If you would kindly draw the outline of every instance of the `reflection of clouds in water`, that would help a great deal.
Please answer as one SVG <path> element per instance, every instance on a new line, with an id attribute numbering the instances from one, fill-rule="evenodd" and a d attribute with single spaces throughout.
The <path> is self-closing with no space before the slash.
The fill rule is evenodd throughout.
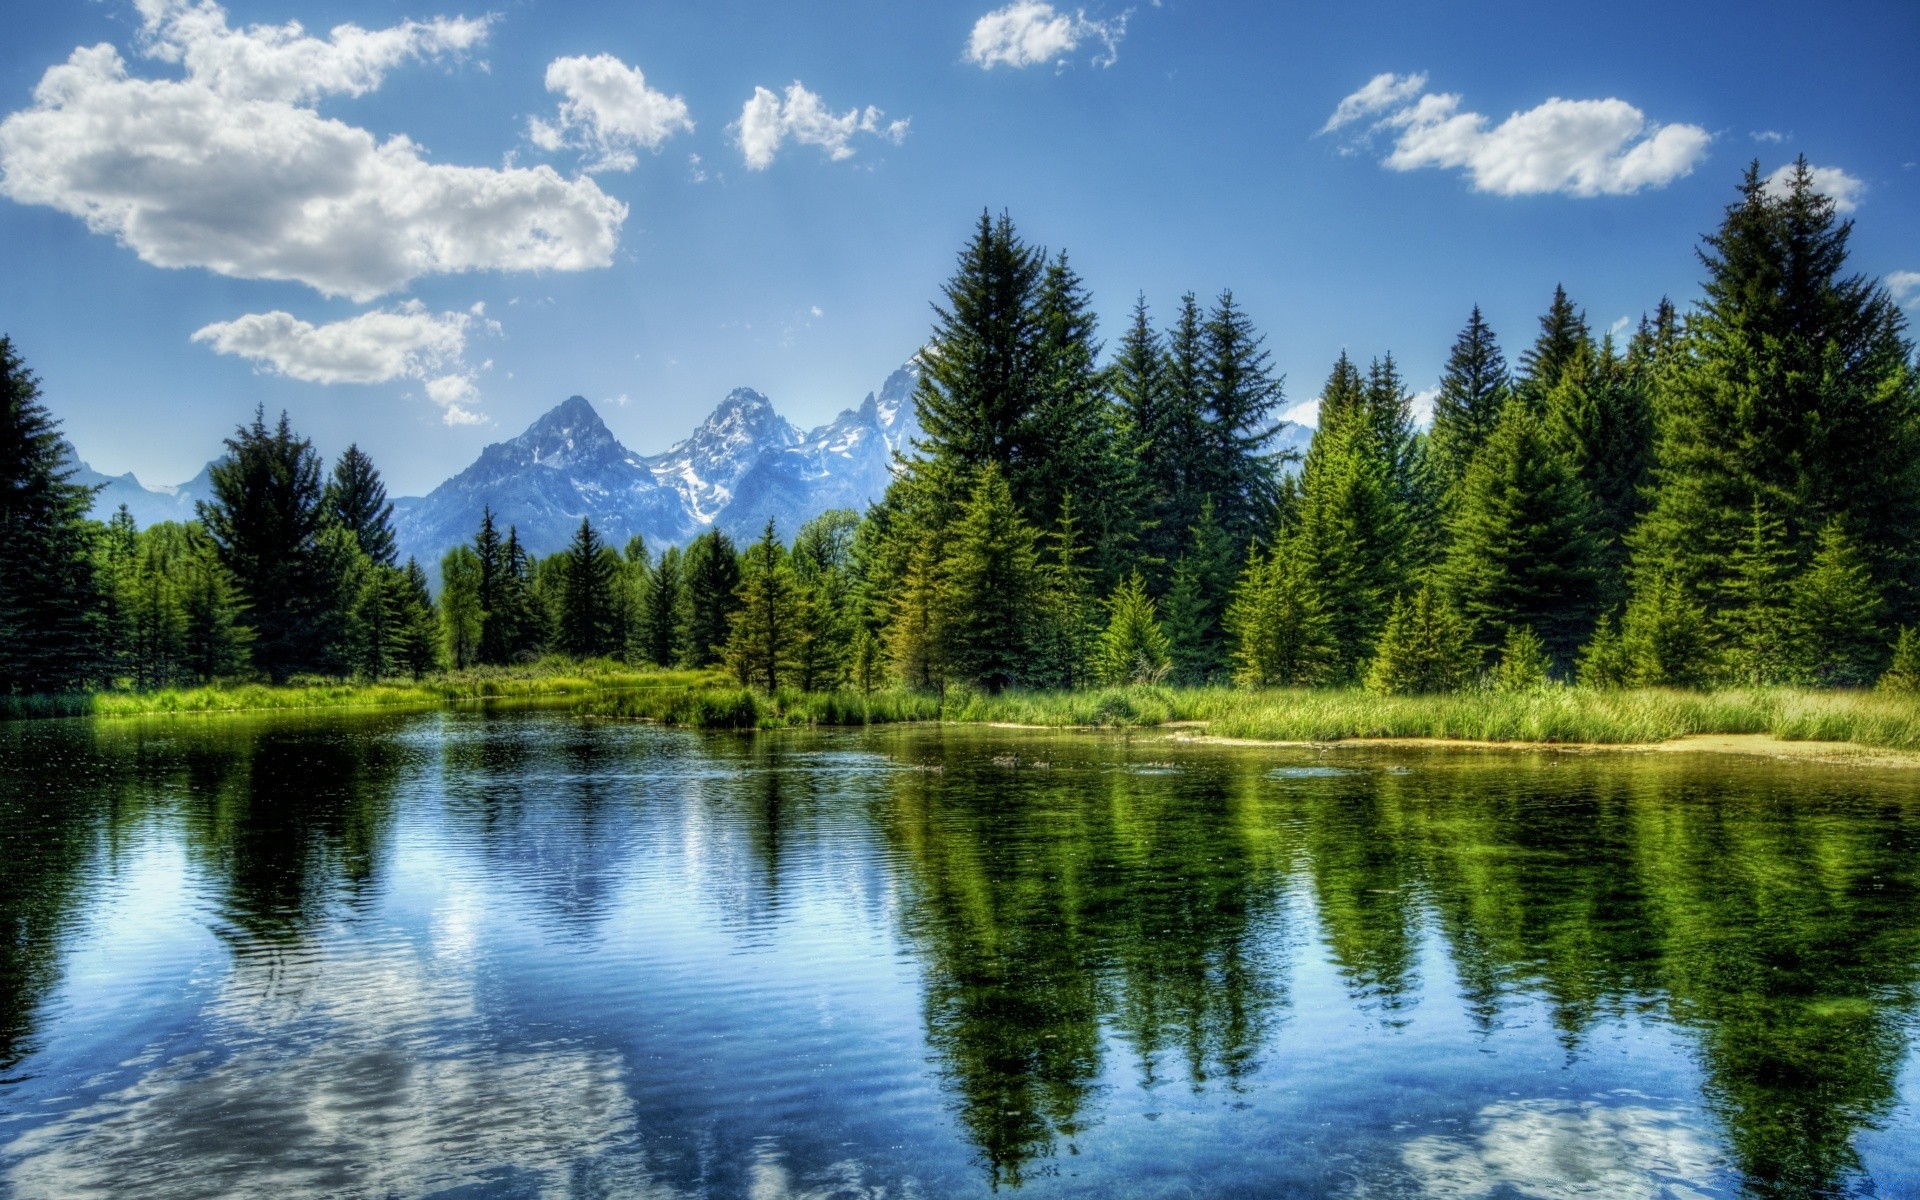
<path id="1" fill-rule="evenodd" d="M 1645 1107 L 1543 1099 L 1497 1103 L 1480 1110 L 1473 1135 L 1431 1135 L 1415 1139 L 1402 1149 L 1402 1160 L 1429 1196 L 1465 1200 L 1515 1193 L 1540 1200 L 1697 1200 L 1723 1193 L 1711 1180 L 1725 1177 L 1724 1159 L 1679 1113 Z"/>
<path id="2" fill-rule="evenodd" d="M 403 944 L 361 945 L 348 952 L 243 952 L 224 989 L 201 1018 L 222 1049 L 170 1055 L 130 1084 L 14 1141 L 4 1152 L 16 1160 L 8 1181 L 18 1197 L 145 1195 L 171 1197 L 417 1195 L 464 1184 L 515 1178 L 516 1194 L 569 1195 L 581 1187 L 620 1195 L 665 1196 L 636 1154 L 613 1152 L 633 1142 L 635 1121 L 619 1055 L 557 1043 L 506 1048 L 496 1045 L 475 1002 L 469 963 L 445 970 Z"/>
<path id="3" fill-rule="evenodd" d="M 886 1187 L 864 1185 L 858 1163 L 842 1162 L 826 1168 L 809 1184 L 796 1185 L 777 1148 L 769 1143 L 764 1142 L 757 1146 L 750 1166 L 747 1200 L 885 1200 L 888 1194 Z M 909 1180 L 902 1195 L 909 1198 L 918 1194 L 917 1188 Z"/>

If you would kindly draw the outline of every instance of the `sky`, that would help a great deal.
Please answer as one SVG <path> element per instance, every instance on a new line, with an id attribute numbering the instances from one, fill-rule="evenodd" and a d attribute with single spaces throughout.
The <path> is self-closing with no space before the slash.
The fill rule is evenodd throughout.
<path id="1" fill-rule="evenodd" d="M 0 54 L 0 322 L 86 461 L 160 485 L 191 478 L 257 405 L 284 412 L 329 458 L 354 441 L 373 456 L 395 494 L 422 494 L 571 394 L 586 395 L 630 448 L 654 453 L 683 436 L 733 387 L 754 387 L 803 428 L 856 404 L 929 337 L 933 302 L 981 211 L 1007 212 L 1030 243 L 1066 252 L 1091 289 L 1110 345 L 1139 294 L 1164 319 L 1188 290 L 1209 301 L 1227 288 L 1264 332 L 1293 414 L 1305 419 L 1336 355 L 1395 355 L 1415 390 L 1428 391 L 1475 303 L 1516 358 L 1560 283 L 1600 331 L 1699 292 L 1698 248 L 1753 160 L 1768 175 L 1803 154 L 1856 225 L 1853 265 L 1920 307 L 1920 4 L 1873 3 L 1309 4 L 1161 0 L 1071 8 L 1035 0 L 953 2 L 553 0 L 75 0 L 15 7 Z"/>

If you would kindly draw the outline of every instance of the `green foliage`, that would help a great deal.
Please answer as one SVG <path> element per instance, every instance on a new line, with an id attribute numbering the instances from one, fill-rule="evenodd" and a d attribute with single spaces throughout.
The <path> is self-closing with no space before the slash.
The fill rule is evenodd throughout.
<path id="1" fill-rule="evenodd" d="M 1390 464 L 1371 422 L 1351 417 L 1337 406 L 1316 433 L 1304 466 L 1290 553 L 1297 554 L 1325 612 L 1336 655 L 1337 678 L 1357 678 L 1370 658 L 1394 596 L 1405 586 L 1410 574 L 1406 562 L 1407 516 L 1395 493 Z M 1335 397 L 1347 365 L 1343 356 L 1327 389 Z"/>
<path id="2" fill-rule="evenodd" d="M 1538 418 L 1516 400 L 1508 404 L 1490 436 L 1475 455 L 1459 493 L 1450 524 L 1450 552 L 1441 573 L 1449 598 L 1475 626 L 1482 641 L 1495 644 L 1516 627 L 1532 628 L 1557 663 L 1568 665 L 1590 632 L 1598 605 L 1595 554 L 1586 494 L 1562 457 L 1549 446 Z"/>
<path id="3" fill-rule="evenodd" d="M 1726 602 L 1720 617 L 1726 648 L 1727 673 L 1733 681 L 1750 686 L 1763 686 L 1785 682 L 1792 676 L 1796 646 L 1792 607 L 1793 553 L 1787 544 L 1785 523 L 1755 500 L 1746 535 L 1733 550 L 1732 571 L 1726 585 Z"/>
<path id="4" fill-rule="evenodd" d="M 1610 335 L 1600 346 L 1579 342 L 1545 394 L 1542 424 L 1547 441 L 1564 460 L 1584 490 L 1588 503 L 1586 526 L 1593 541 L 1599 589 L 1605 603 L 1617 603 L 1625 598 L 1626 537 L 1644 509 L 1643 495 L 1652 458 L 1653 421 L 1647 372 L 1615 357 Z"/>
<path id="5" fill-rule="evenodd" d="M 1041 686 L 1070 688 L 1087 684 L 1091 674 L 1090 666 L 1097 630 L 1095 625 L 1092 571 L 1084 564 L 1088 556 L 1071 501 L 1064 505 L 1061 516 L 1046 536 L 1038 570 L 1039 583 L 1033 617 L 1033 665 L 1027 681 Z"/>
<path id="6" fill-rule="evenodd" d="M 1291 543 L 1284 543 L 1265 556 L 1254 553 L 1242 575 L 1224 621 L 1233 639 L 1234 681 L 1249 687 L 1310 687 L 1332 679 L 1337 669 L 1337 647 L 1315 583 Z"/>
<path id="7" fill-rule="evenodd" d="M 263 409 L 225 441 L 226 455 L 209 468 L 214 501 L 199 503 L 199 515 L 247 607 L 254 632 L 252 655 L 255 667 L 276 683 L 299 671 L 325 670 L 333 665 L 341 622 L 338 606 L 342 588 L 337 557 L 320 544 L 324 522 L 320 459 L 308 440 L 294 436 L 284 412 L 275 428 L 266 428 Z"/>
<path id="8" fill-rule="evenodd" d="M 1168 640 L 1158 621 L 1154 602 L 1146 593 L 1143 577 L 1136 571 L 1108 599 L 1109 621 L 1099 640 L 1096 655 L 1099 678 L 1109 685 L 1158 684 L 1171 668 Z"/>
<path id="9" fill-rule="evenodd" d="M 447 553 L 442 560 L 440 608 L 446 654 L 454 669 L 466 669 L 479 663 L 485 613 L 480 602 L 482 566 L 479 556 L 473 548 L 461 546 Z"/>
<path id="10" fill-rule="evenodd" d="M 769 518 L 761 538 L 742 555 L 742 576 L 739 593 L 740 604 L 732 616 L 732 632 L 726 647 L 725 662 L 743 687 L 754 687 L 771 694 L 794 675 L 800 628 L 811 621 L 804 611 L 809 599 L 797 579 L 784 547 L 777 538 L 774 519 Z"/>
<path id="11" fill-rule="evenodd" d="M 894 592 L 885 638 L 887 653 L 897 677 L 909 688 L 943 693 L 949 680 L 953 597 L 946 556 L 939 550 L 932 535 L 925 535 L 913 545 L 901 583 Z"/>
<path id="12" fill-rule="evenodd" d="M 734 545 L 724 532 L 713 528 L 691 542 L 683 558 L 684 580 L 681 624 L 685 631 L 683 661 L 690 667 L 707 667 L 721 662 L 731 632 L 732 616 L 738 604 L 737 594 L 740 580 L 740 565 Z"/>
<path id="13" fill-rule="evenodd" d="M 1040 585 L 1034 531 L 1022 518 L 1008 485 L 995 466 L 981 469 L 971 494 L 951 532 L 952 542 L 946 571 L 948 595 L 946 619 L 948 667 L 953 678 L 994 691 L 1024 681 L 1031 669 L 1033 616 Z"/>
<path id="14" fill-rule="evenodd" d="M 1520 358 L 1518 379 L 1515 384 L 1515 396 L 1536 416 L 1544 415 L 1548 406 L 1548 397 L 1566 369 L 1591 349 L 1591 337 L 1584 313 L 1573 305 L 1562 286 L 1557 285 L 1548 310 L 1540 319 L 1540 332 L 1535 342 Z"/>
<path id="15" fill-rule="evenodd" d="M 622 572 L 618 555 L 607 546 L 585 518 L 560 560 L 557 632 L 560 650 L 575 658 L 594 658 L 612 654 L 624 646 L 625 638 L 620 622 L 617 585 Z"/>
<path id="16" fill-rule="evenodd" d="M 1537 691 L 1547 686 L 1551 680 L 1553 664 L 1541 639 L 1528 626 L 1510 626 L 1490 679 L 1496 691 L 1509 694 L 1519 694 Z"/>
<path id="17" fill-rule="evenodd" d="M 1872 682 L 1885 662 L 1885 648 L 1877 629 L 1885 605 L 1861 550 L 1837 519 L 1823 526 L 1814 555 L 1806 571 L 1792 584 L 1790 620 L 1794 637 L 1794 674 L 1800 681 L 1817 686 L 1860 687 Z"/>
<path id="18" fill-rule="evenodd" d="M 1228 545 L 1241 545 L 1263 532 L 1273 513 L 1278 460 L 1268 449 L 1275 427 L 1272 415 L 1284 400 L 1281 381 L 1273 372 L 1263 338 L 1229 290 L 1222 292 L 1204 326 L 1200 369 L 1204 407 L 1195 467 L 1203 494 L 1210 499 Z"/>
<path id="19" fill-rule="evenodd" d="M 681 550 L 677 547 L 667 547 L 646 578 L 636 630 L 639 657 L 657 666 L 668 667 L 680 662 L 686 638 L 686 631 L 682 620 L 684 599 Z"/>
<path id="20" fill-rule="evenodd" d="M 1175 678 L 1184 683 L 1203 683 L 1223 677 L 1228 673 L 1230 650 L 1225 618 L 1238 574 L 1235 547 L 1216 519 L 1210 499 L 1203 505 L 1199 521 L 1190 529 L 1191 539 L 1176 566 L 1166 601 L 1166 628 L 1169 637 Z"/>
<path id="21" fill-rule="evenodd" d="M 1623 620 L 1622 641 L 1628 665 L 1628 682 L 1639 687 L 1701 687 L 1718 673 L 1718 661 L 1710 640 L 1707 611 L 1692 600 L 1677 579 L 1661 575 L 1637 590 Z"/>
<path id="22" fill-rule="evenodd" d="M 1913 627 L 1904 627 L 1900 631 L 1892 652 L 1890 664 L 1877 685 L 1883 692 L 1906 696 L 1920 695 L 1920 638 Z"/>
<path id="23" fill-rule="evenodd" d="M 1366 679 L 1367 690 L 1384 695 L 1441 695 L 1460 690 L 1472 681 L 1478 656 L 1469 639 L 1468 626 L 1431 585 L 1422 585 L 1409 597 L 1396 597 Z"/>
<path id="24" fill-rule="evenodd" d="M 1429 445 L 1436 485 L 1444 497 L 1451 497 L 1463 482 L 1474 454 L 1493 431 L 1509 396 L 1511 387 L 1506 363 L 1493 331 L 1485 323 L 1478 305 L 1473 307 L 1468 324 L 1456 339 L 1441 377 Z"/>
<path id="25" fill-rule="evenodd" d="M 1617 690 L 1629 686 L 1633 675 L 1632 663 L 1627 652 L 1625 642 L 1611 614 L 1603 614 L 1591 638 L 1577 660 L 1576 678 L 1580 686 L 1596 690 Z"/>
<path id="26" fill-rule="evenodd" d="M 337 460 L 323 500 L 326 518 L 352 534 L 361 551 L 372 563 L 392 568 L 396 561 L 395 537 L 391 522 L 393 506 L 388 500 L 384 484 L 370 459 L 355 444 L 348 447 Z"/>

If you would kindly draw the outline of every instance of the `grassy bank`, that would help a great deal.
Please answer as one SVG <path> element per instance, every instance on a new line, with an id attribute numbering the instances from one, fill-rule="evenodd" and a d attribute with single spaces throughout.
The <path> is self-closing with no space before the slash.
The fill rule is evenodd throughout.
<path id="1" fill-rule="evenodd" d="M 932 720 L 1062 727 L 1155 727 L 1177 722 L 1198 722 L 1210 736 L 1274 741 L 1327 742 L 1364 738 L 1426 738 L 1464 741 L 1628 745 L 1657 743 L 1699 734 L 1766 734 L 1786 740 L 1847 742 L 1875 747 L 1920 751 L 1920 699 L 1874 693 L 1757 689 L 1701 693 L 1663 690 L 1595 691 L 1567 688 L 1522 695 L 1471 693 L 1440 697 L 1381 697 L 1357 691 L 1247 691 L 1223 688 L 1135 688 L 1064 692 L 950 693 L 944 698 L 914 693 L 779 693 L 769 696 L 731 687 L 652 690 L 595 696 L 578 706 L 583 714 L 713 728 L 772 728 L 800 725 L 859 725 Z"/>
<path id="2" fill-rule="evenodd" d="M 333 708 L 430 707 L 473 700 L 562 698 L 615 693 L 638 689 L 713 690 L 724 678 L 707 671 L 666 671 L 635 668 L 609 661 L 580 663 L 556 660 L 511 668 L 478 668 L 438 674 L 419 681 L 342 682 L 325 680 L 297 681 L 284 685 L 228 684 L 146 691 L 114 690 L 53 696 L 0 697 L 0 719 L 90 716 L 107 717 Z"/>

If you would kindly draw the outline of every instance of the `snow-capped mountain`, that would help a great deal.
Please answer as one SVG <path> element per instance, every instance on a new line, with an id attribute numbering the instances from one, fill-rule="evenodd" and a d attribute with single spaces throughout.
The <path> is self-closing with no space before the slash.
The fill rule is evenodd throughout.
<path id="1" fill-rule="evenodd" d="M 748 388 L 731 392 L 690 436 L 659 455 L 638 456 L 618 442 L 588 401 L 575 395 L 544 415 L 515 439 L 488 446 L 474 464 L 424 497 L 396 499 L 395 525 L 400 551 L 434 569 L 446 550 L 471 539 L 487 506 L 502 526 L 513 525 L 529 552 L 540 556 L 563 549 L 585 516 L 614 547 L 639 534 L 651 548 L 684 543 L 715 524 L 737 537 L 756 536 L 770 515 L 789 539 L 808 520 L 834 507 L 861 509 L 884 494 L 893 455 L 919 433 L 910 396 L 919 368 L 913 363 L 892 375 L 879 392 L 819 429 L 804 433 L 776 413 L 769 398 Z"/>
<path id="2" fill-rule="evenodd" d="M 167 521 L 189 521 L 196 517 L 195 500 L 212 500 L 210 463 L 191 480 L 178 486 L 149 486 L 141 483 L 132 472 L 110 477 L 80 460 L 73 444 L 62 441 L 62 448 L 70 482 L 97 488 L 89 514 L 96 520 L 107 521 L 124 505 L 140 528 Z"/>

